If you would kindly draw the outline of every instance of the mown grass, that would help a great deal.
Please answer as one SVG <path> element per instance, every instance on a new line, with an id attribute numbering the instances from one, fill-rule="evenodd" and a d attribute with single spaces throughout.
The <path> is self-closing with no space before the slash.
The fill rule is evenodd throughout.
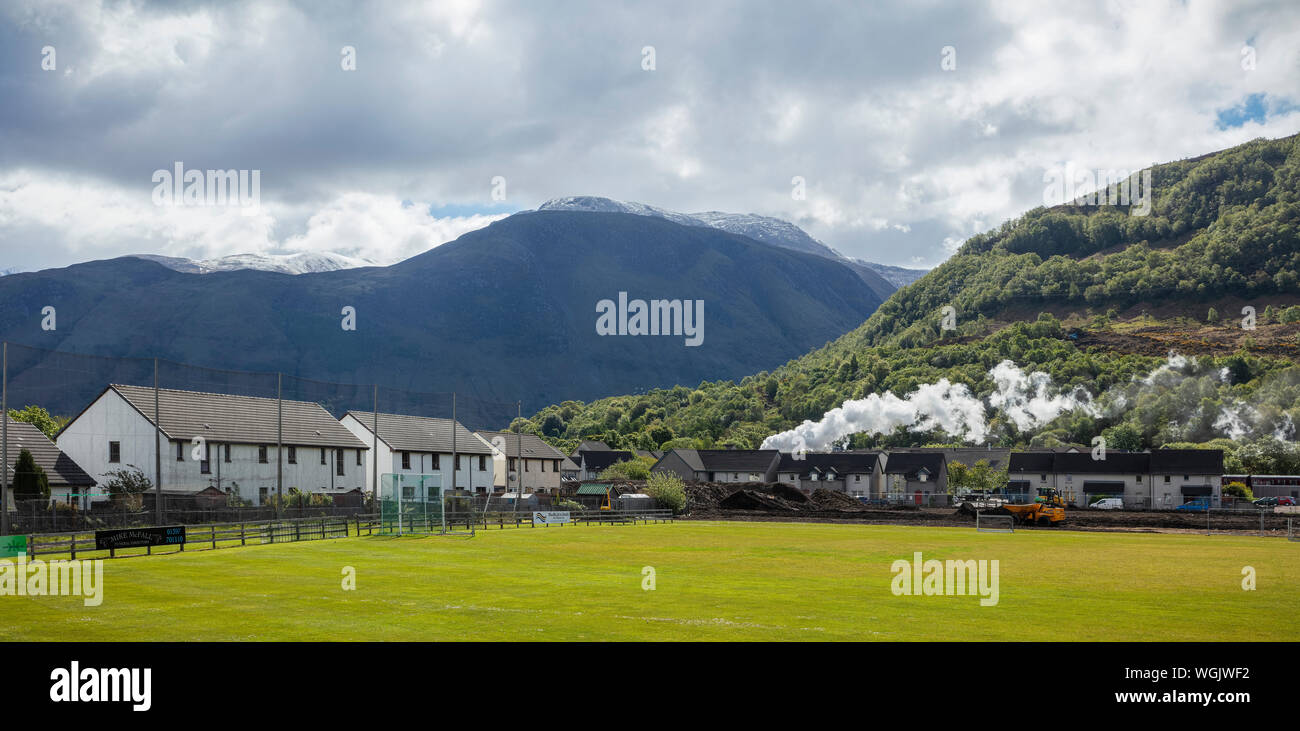
<path id="1" fill-rule="evenodd" d="M 480 531 L 476 537 L 354 538 L 183 553 L 106 561 L 103 605 L 86 608 L 79 597 L 0 597 L 0 640 L 1177 640 L 1296 640 L 1294 609 L 1300 605 L 1300 544 L 1272 538 L 1050 531 L 986 534 L 967 529 L 813 524 L 681 522 L 673 524 Z M 1000 567 L 999 603 L 981 608 L 978 596 L 893 596 L 890 565 L 919 551 L 928 559 L 997 559 Z M 1255 568 L 1257 590 L 1242 590 L 1242 569 Z M 356 591 L 342 590 L 343 569 L 355 568 Z M 643 590 L 643 566 L 655 568 L 655 590 Z"/>

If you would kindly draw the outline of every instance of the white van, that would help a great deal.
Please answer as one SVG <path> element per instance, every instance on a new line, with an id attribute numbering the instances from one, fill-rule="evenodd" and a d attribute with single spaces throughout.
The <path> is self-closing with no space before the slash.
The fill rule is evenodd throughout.
<path id="1" fill-rule="evenodd" d="M 1108 510 L 1123 509 L 1123 500 L 1120 498 L 1103 498 L 1091 504 L 1090 508 L 1095 509 Z"/>

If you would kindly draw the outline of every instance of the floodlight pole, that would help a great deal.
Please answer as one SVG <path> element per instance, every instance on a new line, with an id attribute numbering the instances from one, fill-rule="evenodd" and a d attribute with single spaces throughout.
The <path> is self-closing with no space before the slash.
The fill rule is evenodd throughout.
<path id="1" fill-rule="evenodd" d="M 7 474 L 9 470 L 7 442 L 7 427 L 9 419 L 7 405 L 7 340 L 3 345 L 3 362 L 0 366 L 0 416 L 4 417 L 0 423 L 0 466 L 0 535 L 8 535 L 9 531 L 8 502 L 8 483 Z"/>
<path id="2" fill-rule="evenodd" d="M 372 437 L 372 450 L 371 454 L 372 472 L 372 504 L 377 508 L 379 507 L 378 484 L 378 454 L 377 450 L 378 434 L 378 387 L 376 383 L 373 387 Z"/>
<path id="3" fill-rule="evenodd" d="M 451 488 L 454 492 L 456 488 L 456 475 L 458 468 L 456 434 L 456 395 L 454 391 L 452 394 L 452 413 L 451 422 L 452 450 L 452 462 L 451 469 L 452 473 Z"/>
<path id="4" fill-rule="evenodd" d="M 277 371 L 277 491 L 276 512 L 277 518 L 281 515 L 283 500 L 283 462 L 282 455 L 283 449 L 282 374 Z"/>
<path id="5" fill-rule="evenodd" d="M 156 523 L 161 526 L 164 522 L 161 471 L 161 422 L 159 388 L 159 370 L 158 359 L 154 357 L 154 394 L 155 452 L 155 505 Z"/>

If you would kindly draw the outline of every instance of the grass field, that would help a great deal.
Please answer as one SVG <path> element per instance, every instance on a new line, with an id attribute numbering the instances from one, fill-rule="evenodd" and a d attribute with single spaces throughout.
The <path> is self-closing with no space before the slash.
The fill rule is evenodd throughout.
<path id="1" fill-rule="evenodd" d="M 681 522 L 673 524 L 480 531 L 476 537 L 355 538 L 203 551 L 105 561 L 103 605 L 85 608 L 80 598 L 0 596 L 0 640 L 927 640 L 1297 640 L 1295 609 L 1300 606 L 1300 544 L 1273 538 L 1045 531 L 992 534 L 969 529 L 810 524 Z M 981 608 L 978 596 L 894 596 L 890 589 L 894 559 L 911 559 L 915 550 L 928 559 L 996 559 L 1000 562 L 999 603 Z M 1257 590 L 1242 590 L 1243 566 L 1256 569 Z M 356 591 L 341 589 L 343 567 L 355 568 Z M 642 590 L 642 568 L 655 567 L 656 589 Z"/>

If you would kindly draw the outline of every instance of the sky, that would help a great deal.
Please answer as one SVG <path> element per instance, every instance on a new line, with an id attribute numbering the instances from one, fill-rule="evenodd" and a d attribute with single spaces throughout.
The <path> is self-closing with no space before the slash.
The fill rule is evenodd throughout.
<path id="1" fill-rule="evenodd" d="M 131 253 L 207 258 L 246 253 L 333 252 L 385 264 L 407 258 L 510 214 L 565 195 L 599 195 L 682 211 L 752 212 L 791 220 L 841 253 L 881 263 L 924 268 L 942 262 L 964 239 L 1044 203 L 1045 176 L 1052 170 L 1130 170 L 1300 130 L 1300 3 L 1290 2 L 756 2 L 257 2 L 14 2 L 0 9 L 0 270 L 28 271 Z M 180 163 L 183 170 L 243 171 L 260 184 L 250 206 L 194 205 L 160 181 Z"/>

